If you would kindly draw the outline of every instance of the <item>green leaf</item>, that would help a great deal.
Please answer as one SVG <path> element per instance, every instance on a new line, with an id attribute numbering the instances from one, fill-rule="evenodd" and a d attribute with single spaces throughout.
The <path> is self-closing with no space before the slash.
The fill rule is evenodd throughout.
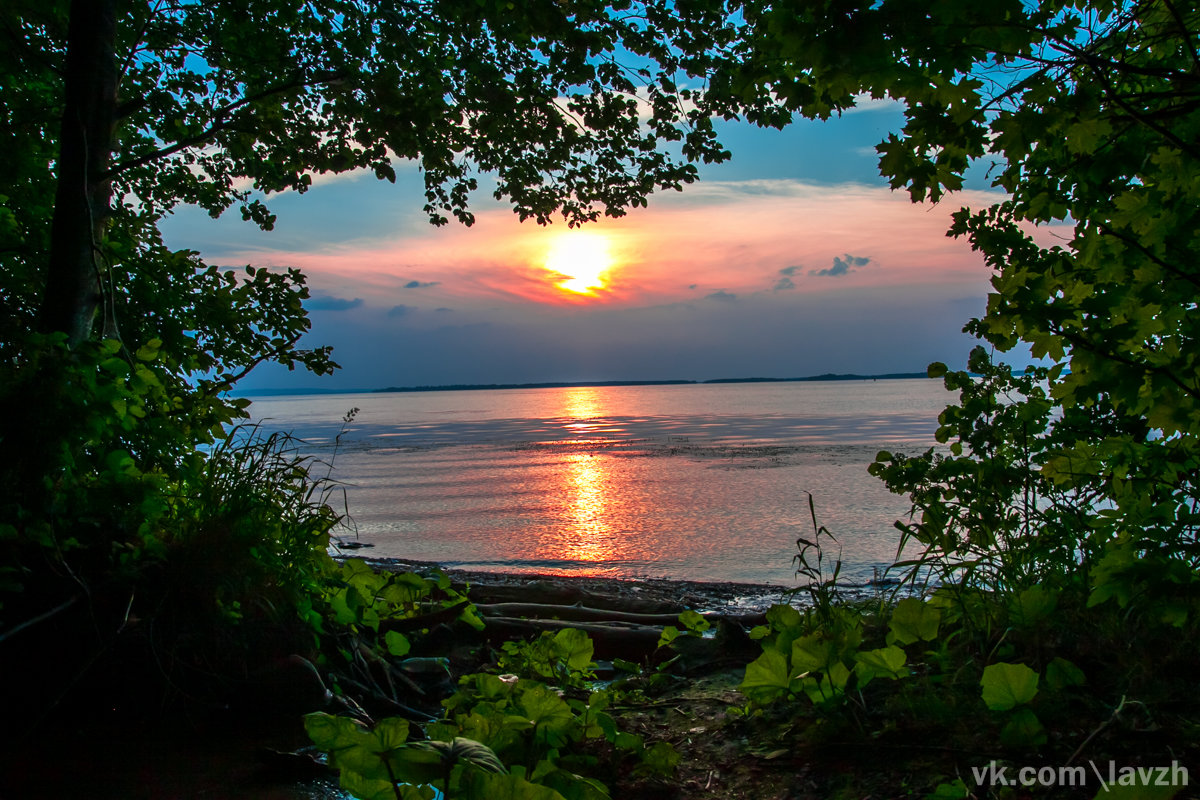
<path id="1" fill-rule="evenodd" d="M 444 764 L 468 764 L 476 768 L 487 772 L 504 773 L 508 771 L 492 749 L 478 741 L 463 737 L 456 737 L 450 741 L 426 741 L 413 743 L 410 749 L 434 753 Z"/>
<path id="2" fill-rule="evenodd" d="M 956 779 L 952 782 L 939 784 L 932 793 L 926 795 L 924 800 L 967 800 L 972 797 L 970 790 L 961 779 Z"/>
<path id="3" fill-rule="evenodd" d="M 1056 691 L 1073 686 L 1083 686 L 1086 682 L 1086 677 L 1082 670 L 1073 663 L 1060 657 L 1056 657 L 1046 667 L 1045 675 L 1047 686 Z"/>
<path id="4" fill-rule="evenodd" d="M 539 769 L 532 776 L 539 783 L 549 787 L 560 793 L 567 800 L 610 800 L 610 796 L 605 786 L 597 780 L 578 775 L 567 770 L 555 767 L 547 760 L 539 764 Z"/>
<path id="5" fill-rule="evenodd" d="M 895 646 L 890 646 L 885 648 L 856 653 L 854 657 L 855 661 L 855 671 L 858 677 L 860 687 L 865 685 L 876 676 L 894 680 L 905 676 L 909 673 L 905 665 L 907 656 L 904 650 Z"/>
<path id="6" fill-rule="evenodd" d="M 385 636 L 385 644 L 390 655 L 397 657 L 403 657 L 411 650 L 411 644 L 407 638 L 401 633 L 394 631 L 388 631 Z"/>
<path id="7" fill-rule="evenodd" d="M 376 747 L 374 742 L 364 743 L 340 750 L 330 756 L 330 764 L 339 768 L 343 776 L 349 773 L 353 773 L 367 780 L 383 780 L 389 777 L 384 754 Z"/>
<path id="8" fill-rule="evenodd" d="M 425 732 L 429 739 L 439 741 L 452 741 L 458 731 L 458 726 L 450 722 L 442 721 L 428 723 L 425 727 Z"/>
<path id="9" fill-rule="evenodd" d="M 1011 709 L 1028 702 L 1037 694 L 1038 674 L 1026 665 L 1000 662 L 986 667 L 981 680 L 983 700 L 990 709 L 1000 711 Z"/>
<path id="10" fill-rule="evenodd" d="M 307 734 L 319 750 L 329 753 L 361 743 L 368 735 L 366 728 L 356 720 L 345 717 L 338 717 L 322 712 L 316 712 L 305 715 L 304 723 Z"/>
<path id="11" fill-rule="evenodd" d="M 850 669 L 841 661 L 837 661 L 827 671 L 826 678 L 833 689 L 839 693 L 843 692 L 849 680 L 851 673 Z"/>
<path id="12" fill-rule="evenodd" d="M 640 751 L 644 747 L 643 742 L 643 738 L 639 735 L 629 733 L 625 731 L 618 731 L 612 745 L 619 750 L 634 752 Z"/>
<path id="13" fill-rule="evenodd" d="M 315 745 L 329 755 L 330 764 L 340 769 L 343 781 L 349 780 L 361 788 L 353 790 L 370 793 L 377 790 L 377 782 L 388 777 L 384 759 L 389 752 L 404 748 L 408 733 L 408 722 L 402 719 L 393 718 L 381 720 L 373 730 L 368 731 L 362 724 L 351 718 L 334 716 L 320 712 L 305 716 L 305 728 Z"/>
<path id="14" fill-rule="evenodd" d="M 378 752 L 384 752 L 405 746 L 409 735 L 409 724 L 407 720 L 399 718 L 385 718 L 377 723 L 371 734 L 374 740 L 374 746 Z"/>
<path id="15" fill-rule="evenodd" d="M 560 630 L 554 637 L 554 644 L 558 655 L 567 665 L 571 671 L 579 672 L 587 669 L 592 666 L 592 659 L 594 651 L 594 646 L 587 634 L 580 630 L 572 628 Z"/>
<path id="16" fill-rule="evenodd" d="M 554 734 L 562 734 L 574 724 L 576 719 L 568 704 L 551 689 L 539 684 L 534 684 L 525 690 L 518 701 L 518 706 L 527 720 L 536 727 L 539 735 Z"/>
<path id="17" fill-rule="evenodd" d="M 532 783 L 520 775 L 477 772 L 469 774 L 466 779 L 467 792 L 466 800 L 565 800 L 561 794 L 550 787 Z"/>
<path id="18" fill-rule="evenodd" d="M 597 690 L 590 693 L 587 702 L 587 707 L 590 712 L 598 712 L 610 707 L 613 699 L 612 691 L 608 690 Z"/>
<path id="19" fill-rule="evenodd" d="M 431 742 L 414 742 L 410 746 L 393 751 L 387 757 L 387 762 L 396 780 L 413 784 L 432 784 L 443 779 L 446 769 L 446 763 L 441 754 L 430 747 Z"/>
<path id="20" fill-rule="evenodd" d="M 673 775 L 681 759 L 681 755 L 669 743 L 660 741 L 655 743 L 645 750 L 639 770 L 640 769 L 665 777 Z"/>
<path id="21" fill-rule="evenodd" d="M 464 607 L 459 615 L 458 619 L 477 631 L 485 630 L 486 624 L 480 616 L 476 607 L 472 604 Z"/>
<path id="22" fill-rule="evenodd" d="M 108 453 L 105 459 L 105 465 L 108 470 L 115 473 L 129 473 L 135 469 L 136 465 L 130 454 L 124 450 L 115 450 Z"/>
<path id="23" fill-rule="evenodd" d="M 390 576 L 391 580 L 379 592 L 379 597 L 385 601 L 399 606 L 414 604 L 429 594 L 429 585 L 423 578 L 412 573 L 398 573 Z"/>
<path id="24" fill-rule="evenodd" d="M 590 737 L 595 737 L 597 731 L 608 742 L 614 742 L 618 732 L 617 724 L 611 715 L 601 712 L 592 716 L 592 724 L 585 733 Z"/>
<path id="25" fill-rule="evenodd" d="M 1044 745 L 1047 740 L 1046 733 L 1042 724 L 1033 711 L 1026 706 L 1015 710 L 1000 732 L 1000 742 L 1010 748 L 1032 749 Z"/>
<path id="26" fill-rule="evenodd" d="M 679 614 L 679 621 L 684 628 L 690 632 L 697 633 L 702 633 L 710 629 L 711 623 L 701 615 L 694 610 L 688 609 Z"/>
<path id="27" fill-rule="evenodd" d="M 1023 627 L 1033 626 L 1049 617 L 1057 607 L 1058 597 L 1057 593 L 1043 585 L 1039 584 L 1025 589 L 1015 598 L 1010 607 L 1010 613 L 1015 625 Z"/>
<path id="28" fill-rule="evenodd" d="M 778 632 L 799 631 L 803 628 L 803 619 L 797 609 L 789 605 L 783 604 L 775 604 L 767 611 L 766 618 L 769 625 Z"/>
<path id="29" fill-rule="evenodd" d="M 668 646 L 682 634 L 675 626 L 665 626 L 663 629 L 657 644 L 657 648 L 662 648 Z"/>
<path id="30" fill-rule="evenodd" d="M 800 638 L 793 642 L 791 656 L 791 663 L 793 672 L 800 673 L 826 671 L 834 662 L 839 663 L 836 658 L 833 645 L 821 632 Z"/>
<path id="31" fill-rule="evenodd" d="M 888 643 L 906 645 L 921 641 L 931 641 L 936 638 L 942 614 L 939 609 L 917 598 L 904 598 L 896 605 L 889 623 Z"/>
<path id="32" fill-rule="evenodd" d="M 391 782 L 387 779 L 373 778 L 368 778 L 358 773 L 348 769 L 343 769 L 339 776 L 339 786 L 353 796 L 362 800 L 396 800 L 395 791 Z"/>
<path id="33" fill-rule="evenodd" d="M 154 338 L 148 341 L 136 351 L 136 359 L 143 362 L 149 362 L 154 361 L 157 357 L 162 344 L 161 339 Z"/>
<path id="34" fill-rule="evenodd" d="M 813 704 L 820 707 L 833 707 L 844 700 L 844 688 L 850 674 L 849 670 L 839 662 L 830 668 L 827 675 L 815 676 L 807 676 L 799 680 L 802 690 Z"/>
<path id="35" fill-rule="evenodd" d="M 747 665 L 743 680 L 738 689 L 752 701 L 761 703 L 771 701 L 787 694 L 790 690 L 791 683 L 787 658 L 776 650 L 770 649 L 764 651 L 756 660 Z"/>

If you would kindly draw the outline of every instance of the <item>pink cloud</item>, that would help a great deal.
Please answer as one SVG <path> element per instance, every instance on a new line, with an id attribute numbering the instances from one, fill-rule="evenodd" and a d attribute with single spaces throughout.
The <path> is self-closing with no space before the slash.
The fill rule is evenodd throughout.
<path id="1" fill-rule="evenodd" d="M 332 292 L 365 297 L 368 305 L 420 304 L 469 308 L 540 305 L 545 312 L 582 306 L 632 307 L 694 301 L 720 291 L 741 296 L 774 289 L 785 269 L 798 294 L 903 285 L 956 284 L 982 293 L 989 271 L 965 241 L 945 237 L 951 214 L 962 205 L 985 206 L 998 200 L 992 193 L 963 192 L 938 205 L 913 205 L 905 194 L 865 185 L 818 186 L 789 181 L 698 184 L 681 195 L 656 196 L 648 209 L 639 209 L 620 219 L 605 219 L 588 228 L 606 234 L 615 262 L 607 288 L 595 297 L 567 294 L 553 285 L 560 278 L 543 266 L 550 244 L 566 227 L 522 224 L 506 210 L 481 211 L 472 229 L 454 225 L 389 240 L 362 241 L 311 252 L 245 252 L 239 257 L 258 265 L 301 266 L 314 286 Z M 814 275 L 847 255 L 870 260 L 869 265 L 835 276 Z M 415 280 L 422 288 L 404 288 Z"/>

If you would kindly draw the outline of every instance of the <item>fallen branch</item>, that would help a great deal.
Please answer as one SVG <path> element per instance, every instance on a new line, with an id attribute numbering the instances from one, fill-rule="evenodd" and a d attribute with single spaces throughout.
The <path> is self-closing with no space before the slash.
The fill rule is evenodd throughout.
<path id="1" fill-rule="evenodd" d="M 468 590 L 471 598 L 479 604 L 531 603 L 568 606 L 579 605 L 638 613 L 679 613 L 687 607 L 681 603 L 670 603 L 639 598 L 595 593 L 572 586 L 565 586 L 545 581 L 535 581 L 519 585 L 470 584 L 469 588 L 462 584 L 459 588 Z"/>
<path id="2" fill-rule="evenodd" d="M 508 617 L 488 617 L 485 632 L 486 637 L 494 643 L 538 635 L 543 632 L 574 628 L 587 633 L 594 643 L 596 657 L 605 659 L 620 658 L 631 661 L 642 661 L 652 656 L 657 648 L 661 632 L 659 627 L 620 622 L 605 623 L 534 619 L 520 619 Z"/>
<path id="3" fill-rule="evenodd" d="M 389 631 L 403 632 L 431 628 L 436 625 L 453 621 L 458 618 L 464 609 L 471 604 L 469 600 L 463 600 L 453 605 L 430 613 L 412 617 L 402 618 L 386 618 L 381 620 L 379 624 L 379 633 L 385 633 Z"/>
<path id="4" fill-rule="evenodd" d="M 358 702 L 376 713 L 381 712 L 388 715 L 399 716 L 414 721 L 422 723 L 433 721 L 437 717 L 429 713 L 398 702 L 385 693 L 369 686 L 364 683 L 344 674 L 338 674 L 337 678 L 339 682 L 353 689 L 359 695 Z"/>
<path id="5" fill-rule="evenodd" d="M 6 631 L 0 633 L 0 643 L 23 630 L 49 619 L 67 609 L 80 599 L 80 595 L 74 595 L 67 600 L 55 607 L 34 617 L 16 625 Z"/>
<path id="6" fill-rule="evenodd" d="M 661 627 L 678 624 L 678 613 L 649 613 L 625 611 L 576 605 L 565 605 L 545 603 L 495 603 L 491 604 L 476 604 L 477 611 L 486 617 L 503 617 L 568 620 L 582 622 L 623 622 Z M 765 624 L 765 613 L 729 614 L 710 612 L 701 615 L 712 623 L 722 620 L 745 626 Z"/>

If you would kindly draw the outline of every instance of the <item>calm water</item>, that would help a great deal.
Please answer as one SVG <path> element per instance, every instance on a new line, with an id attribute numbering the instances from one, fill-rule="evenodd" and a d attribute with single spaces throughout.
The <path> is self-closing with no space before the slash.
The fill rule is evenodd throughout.
<path id="1" fill-rule="evenodd" d="M 950 399 L 938 380 L 887 380 L 881 381 L 695 385 L 366 394 L 255 399 L 250 411 L 270 428 L 294 432 L 321 458 L 333 457 L 333 477 L 343 483 L 360 540 L 375 545 L 368 555 L 431 561 L 468 569 L 796 584 L 793 562 L 796 536 L 812 534 L 807 492 L 814 496 L 818 520 L 840 539 L 846 579 L 863 580 L 895 557 L 898 535 L 892 523 L 907 512 L 906 499 L 891 494 L 865 471 L 879 449 L 917 452 L 932 445 L 937 415 Z M 333 443 L 350 408 L 360 409 L 334 453 Z"/>

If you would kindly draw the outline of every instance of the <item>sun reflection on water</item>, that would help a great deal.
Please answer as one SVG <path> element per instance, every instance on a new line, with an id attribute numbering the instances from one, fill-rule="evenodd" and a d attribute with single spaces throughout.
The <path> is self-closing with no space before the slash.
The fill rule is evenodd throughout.
<path id="1" fill-rule="evenodd" d="M 556 557 L 580 561 L 602 562 L 615 556 L 613 533 L 609 518 L 611 512 L 610 479 L 604 468 L 606 458 L 583 453 L 572 454 L 564 466 L 563 487 L 567 515 L 566 528 L 559 539 L 560 552 Z"/>
<path id="2" fill-rule="evenodd" d="M 578 561 L 603 562 L 615 557 L 616 550 L 611 519 L 617 499 L 613 490 L 613 477 L 606 468 L 610 462 L 602 455 L 583 452 L 565 454 L 558 478 L 563 520 L 562 529 L 549 546 L 554 552 L 543 555 Z M 605 440 L 595 438 L 596 429 L 609 423 L 601 419 L 603 404 L 601 392 L 593 388 L 582 387 L 563 390 L 561 397 L 561 417 L 565 420 L 564 427 L 572 438 L 563 443 L 600 443 Z"/>
<path id="3" fill-rule="evenodd" d="M 591 419 L 600 415 L 602 404 L 600 392 L 596 389 L 588 387 L 574 387 L 563 390 L 561 415 L 580 421 Z"/>

